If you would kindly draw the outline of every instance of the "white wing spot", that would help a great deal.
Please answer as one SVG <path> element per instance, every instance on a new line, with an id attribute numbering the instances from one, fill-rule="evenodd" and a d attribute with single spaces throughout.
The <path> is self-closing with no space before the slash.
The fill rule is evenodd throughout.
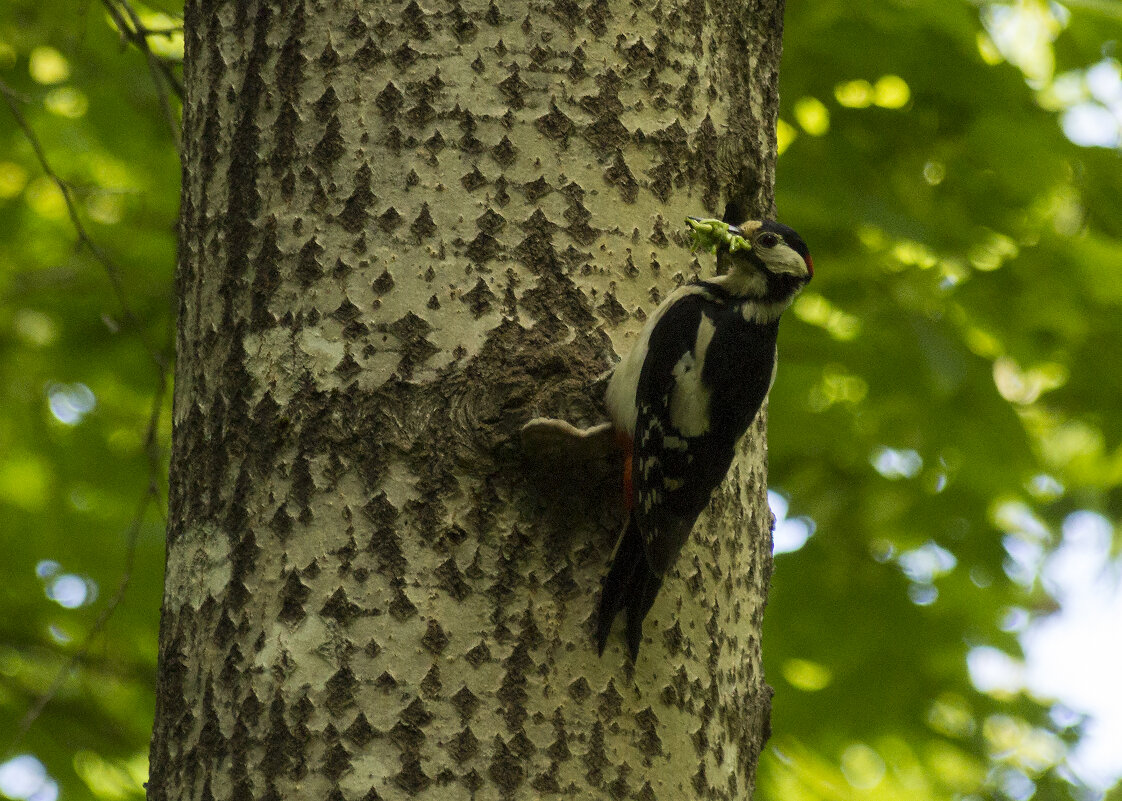
<path id="1" fill-rule="evenodd" d="M 670 419 L 676 429 L 687 437 L 701 436 L 709 429 L 709 403 L 711 392 L 702 380 L 706 354 L 715 332 L 715 324 L 708 316 L 702 315 L 692 351 L 685 353 L 672 370 L 675 381 L 669 405 Z"/>

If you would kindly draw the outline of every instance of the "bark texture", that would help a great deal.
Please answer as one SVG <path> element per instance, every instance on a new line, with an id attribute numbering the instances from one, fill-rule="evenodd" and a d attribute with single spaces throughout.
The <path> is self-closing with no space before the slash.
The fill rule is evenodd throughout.
<path id="1" fill-rule="evenodd" d="M 760 665 L 759 632 L 771 562 L 763 422 L 758 421 L 646 622 L 647 639 L 636 667 L 628 665 L 618 627 L 603 660 L 594 654 L 592 622 L 602 572 L 621 521 L 614 464 L 576 470 L 529 464 L 517 448 L 517 427 L 538 414 L 590 423 L 602 419 L 601 396 L 589 386 L 631 342 L 647 312 L 675 285 L 704 269 L 685 248 L 681 220 L 687 214 L 745 216 L 771 210 L 782 0 L 673 0 L 644 4 L 599 0 L 350 2 L 193 0 L 186 11 L 187 57 L 175 423 L 157 710 L 151 753 L 150 799 L 509 799 L 566 795 L 583 799 L 748 799 L 768 726 L 769 696 Z"/>

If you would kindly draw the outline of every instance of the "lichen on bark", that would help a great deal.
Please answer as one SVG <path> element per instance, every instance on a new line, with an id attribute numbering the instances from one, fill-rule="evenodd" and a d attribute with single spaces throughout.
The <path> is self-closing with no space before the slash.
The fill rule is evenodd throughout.
<path id="1" fill-rule="evenodd" d="M 197 0 L 187 5 L 178 346 L 167 568 L 149 796 L 154 799 L 275 799 L 534 798 L 559 793 L 585 798 L 747 798 L 767 728 L 769 693 L 760 668 L 759 633 L 770 563 L 763 421 L 758 421 L 648 618 L 639 664 L 630 666 L 617 639 L 599 660 L 591 643 L 591 615 L 621 514 L 613 463 L 565 473 L 527 462 L 516 447 L 518 426 L 541 414 L 592 424 L 603 417 L 593 382 L 629 344 L 656 300 L 700 270 L 677 221 L 688 214 L 745 216 L 770 212 L 782 2 L 517 3 L 446 0 L 336 4 Z"/>

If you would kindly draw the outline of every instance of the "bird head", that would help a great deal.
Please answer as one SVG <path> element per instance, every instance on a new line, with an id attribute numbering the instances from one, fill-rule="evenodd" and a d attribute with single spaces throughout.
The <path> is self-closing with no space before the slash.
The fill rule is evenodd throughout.
<path id="1" fill-rule="evenodd" d="M 755 262 L 757 266 L 776 276 L 787 276 L 805 282 L 813 278 L 813 262 L 806 244 L 799 234 L 786 225 L 770 220 L 751 220 L 727 228 L 730 238 L 729 251 L 734 257 Z M 732 236 L 748 242 L 748 248 L 734 246 Z"/>
<path id="2" fill-rule="evenodd" d="M 713 252 L 718 258 L 718 271 L 723 277 L 719 281 L 738 295 L 781 297 L 792 297 L 813 277 L 813 263 L 806 242 L 789 226 L 770 220 L 748 220 L 738 225 L 731 225 L 715 219 L 702 219 L 690 217 L 687 221 L 693 246 Z"/>

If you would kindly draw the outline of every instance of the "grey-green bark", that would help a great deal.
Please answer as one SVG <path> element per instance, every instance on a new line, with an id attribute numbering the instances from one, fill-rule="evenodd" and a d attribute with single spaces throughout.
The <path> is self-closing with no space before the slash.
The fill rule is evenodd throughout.
<path id="1" fill-rule="evenodd" d="M 770 565 L 763 424 L 758 421 L 646 622 L 647 643 L 633 669 L 616 638 L 600 660 L 590 641 L 600 575 L 619 527 L 618 483 L 610 465 L 568 474 L 526 462 L 517 450 L 517 427 L 537 414 L 596 422 L 602 401 L 588 386 L 632 340 L 643 318 L 667 290 L 702 268 L 684 248 L 679 224 L 685 214 L 767 213 L 771 206 L 782 2 L 662 2 L 645 9 L 622 3 L 272 3 L 188 2 L 178 346 L 167 570 L 149 796 L 154 799 L 423 798 L 748 798 L 767 729 L 769 694 L 760 669 L 759 633 Z"/>

